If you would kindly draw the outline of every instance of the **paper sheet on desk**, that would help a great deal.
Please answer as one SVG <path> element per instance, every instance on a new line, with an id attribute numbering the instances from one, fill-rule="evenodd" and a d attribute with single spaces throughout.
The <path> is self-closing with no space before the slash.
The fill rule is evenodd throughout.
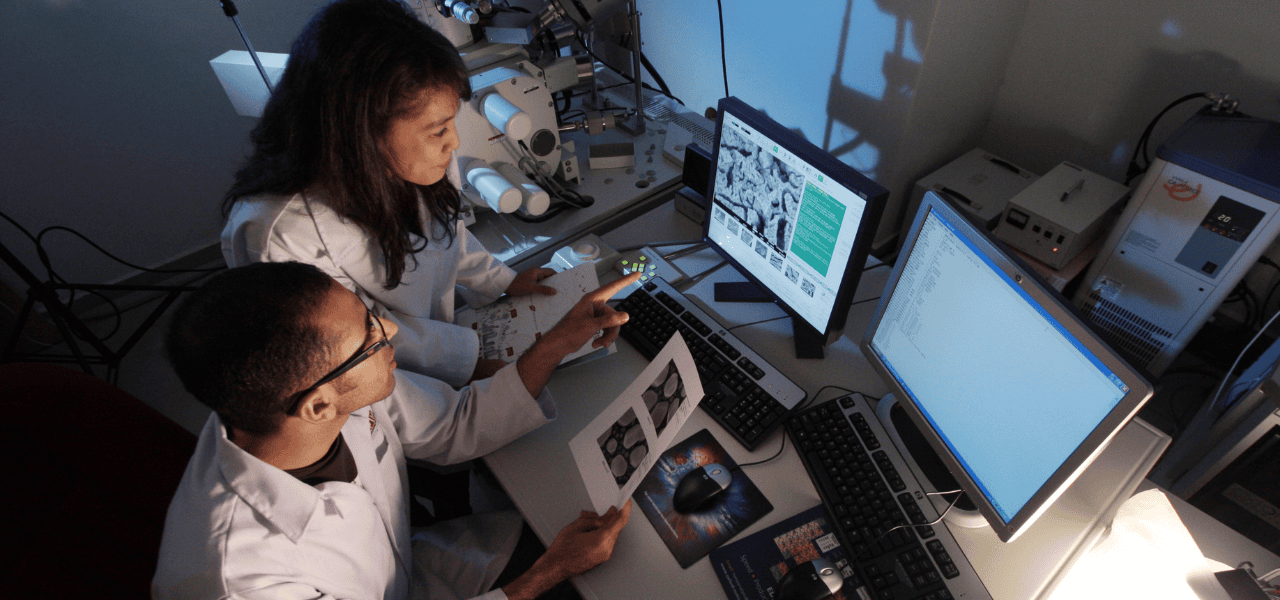
<path id="1" fill-rule="evenodd" d="M 478 308 L 468 307 L 458 312 L 454 323 L 477 330 L 480 338 L 481 354 L 484 358 L 512 361 L 529 348 L 540 336 L 548 331 L 587 293 L 600 286 L 593 264 L 586 263 L 544 279 L 540 283 L 557 289 L 556 295 L 535 294 L 503 299 Z M 578 350 L 566 356 L 560 363 L 566 363 L 601 349 L 593 348 L 594 338 Z"/>
<path id="2" fill-rule="evenodd" d="M 682 336 L 677 332 L 634 382 L 582 431 L 570 441 L 570 448 L 596 512 L 602 514 L 611 506 L 622 506 L 668 446 L 703 397 L 703 390 L 695 364 Z"/>
<path id="3" fill-rule="evenodd" d="M 1225 592 L 1205 585 L 1205 574 L 1228 569 L 1225 565 L 1205 558 L 1168 500 L 1160 490 L 1148 490 L 1132 497 L 1122 505 L 1113 521 L 1110 533 L 1074 565 L 1051 595 L 1051 600 L 1091 600 L 1147 598 L 1200 600 L 1210 598 L 1225 598 Z"/>

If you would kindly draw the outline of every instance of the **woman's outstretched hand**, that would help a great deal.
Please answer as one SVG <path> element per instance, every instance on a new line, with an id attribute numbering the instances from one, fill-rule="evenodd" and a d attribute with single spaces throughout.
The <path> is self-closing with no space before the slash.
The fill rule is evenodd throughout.
<path id="1" fill-rule="evenodd" d="M 527 295 L 531 294 L 554 295 L 557 291 L 551 287 L 543 285 L 538 282 L 555 274 L 554 270 L 547 268 L 533 268 L 518 274 L 506 290 L 506 294 L 513 296 Z"/>

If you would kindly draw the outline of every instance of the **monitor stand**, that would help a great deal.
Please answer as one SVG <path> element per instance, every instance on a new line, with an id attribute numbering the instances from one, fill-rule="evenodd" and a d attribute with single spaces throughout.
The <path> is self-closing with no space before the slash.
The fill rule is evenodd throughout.
<path id="1" fill-rule="evenodd" d="M 824 335 L 798 317 L 792 315 L 793 337 L 796 357 L 804 359 L 824 359 L 826 341 Z M 732 302 L 773 303 L 773 298 L 757 285 L 751 282 L 716 282 L 714 286 L 714 301 L 719 302 Z"/>
<path id="2" fill-rule="evenodd" d="M 941 492 L 961 489 L 959 484 L 893 394 L 887 394 L 876 405 L 877 418 L 893 438 L 898 447 L 915 465 L 915 470 L 923 474 L 932 489 Z M 967 494 L 961 494 L 955 505 L 944 516 L 948 523 L 967 528 L 981 528 L 989 525 Z M 940 513 L 955 499 L 953 494 L 939 497 L 931 497 L 931 502 Z M 942 498 L 941 503 L 933 498 Z"/>

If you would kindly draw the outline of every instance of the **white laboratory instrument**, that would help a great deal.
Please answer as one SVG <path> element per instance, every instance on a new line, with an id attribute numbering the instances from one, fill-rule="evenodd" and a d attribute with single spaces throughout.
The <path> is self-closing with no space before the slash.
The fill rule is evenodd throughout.
<path id="1" fill-rule="evenodd" d="M 1280 198 L 1280 123 L 1242 116 L 1220 116 L 1202 113 L 1192 117 L 1160 147 L 1157 157 L 1136 190 L 1072 300 L 1098 333 L 1135 365 L 1146 369 L 1156 377 L 1162 373 L 1280 233 L 1280 219 L 1276 219 Z"/>
<path id="2" fill-rule="evenodd" d="M 1011 199 L 995 232 L 998 238 L 1054 269 L 1059 269 L 1102 235 L 1113 223 L 1130 191 L 1126 186 L 1064 161 Z"/>
<path id="3" fill-rule="evenodd" d="M 557 250 L 547 266 L 559 272 L 573 268 L 583 263 L 589 262 L 594 263 L 598 278 L 602 277 L 611 270 L 620 257 L 618 252 L 594 234 L 587 234 L 571 244 Z"/>
<path id="4" fill-rule="evenodd" d="M 926 192 L 932 191 L 951 201 L 960 210 L 983 224 L 989 232 L 994 230 L 1010 199 L 1037 180 L 1038 176 L 1031 172 L 979 148 L 974 148 L 935 171 L 920 179 L 914 184 L 898 239 L 905 241 L 913 217 L 917 211 Z"/>
<path id="5" fill-rule="evenodd" d="M 575 29 L 586 32 L 600 19 L 629 4 L 626 0 L 598 0 L 587 5 L 563 0 L 547 0 L 538 12 L 517 12 L 496 3 L 465 0 L 416 1 L 409 4 L 419 18 L 444 34 L 459 49 L 471 80 L 472 98 L 461 105 L 456 119 L 461 145 L 454 154 L 460 163 L 480 159 L 492 165 L 505 164 L 511 168 L 499 170 L 518 191 L 527 192 L 520 215 L 537 216 L 545 212 L 556 189 L 526 188 L 527 177 L 513 175 L 514 171 L 540 179 L 558 177 L 567 184 L 577 181 L 579 168 L 573 146 L 562 142 L 561 133 L 583 129 L 593 135 L 614 127 L 615 115 L 608 111 L 589 111 L 576 123 L 561 123 L 556 111 L 558 93 L 569 88 L 594 83 L 594 66 L 586 53 L 572 48 Z M 476 205 L 482 209 L 491 207 L 487 201 Z"/>

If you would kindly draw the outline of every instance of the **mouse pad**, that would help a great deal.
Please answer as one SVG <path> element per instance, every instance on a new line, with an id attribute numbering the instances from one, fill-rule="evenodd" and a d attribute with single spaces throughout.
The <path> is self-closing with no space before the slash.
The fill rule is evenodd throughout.
<path id="1" fill-rule="evenodd" d="M 735 542 L 713 550 L 709 559 L 729 600 L 772 600 L 778 596 L 778 583 L 785 573 L 799 564 L 821 557 L 830 559 L 846 580 L 845 588 L 831 596 L 832 600 L 844 600 L 851 589 L 848 579 L 854 575 L 851 565 L 827 522 L 822 506 L 816 506 Z"/>
<path id="2" fill-rule="evenodd" d="M 641 482 L 632 497 L 682 568 L 686 568 L 772 510 L 772 505 L 743 471 L 734 471 L 731 486 L 712 501 L 704 509 L 688 514 L 680 514 L 673 508 L 673 496 L 678 483 L 686 474 L 704 465 L 717 463 L 732 470 L 737 465 L 706 428 L 671 447 L 659 457 L 654 466 Z"/>

